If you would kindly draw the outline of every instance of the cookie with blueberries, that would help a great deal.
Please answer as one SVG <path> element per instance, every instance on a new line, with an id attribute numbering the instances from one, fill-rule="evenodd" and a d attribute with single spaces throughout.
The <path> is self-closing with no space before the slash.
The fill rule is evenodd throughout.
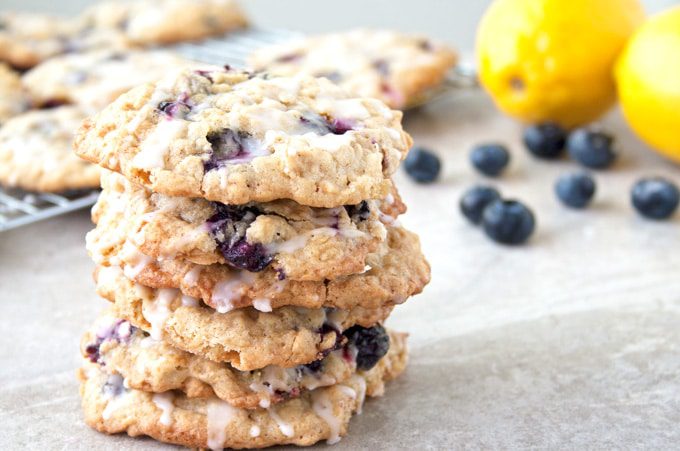
<path id="1" fill-rule="evenodd" d="M 229 205 L 290 199 L 304 205 L 328 208 L 358 204 L 367 199 L 381 199 L 388 196 L 391 184 L 390 177 L 411 146 L 411 138 L 401 127 L 402 112 L 391 110 L 378 99 L 353 97 L 327 80 L 300 75 L 289 77 L 277 77 L 226 69 L 183 70 L 159 81 L 138 87 L 123 95 L 101 112 L 85 121 L 76 139 L 76 152 L 85 159 L 122 174 L 131 181 L 159 193 L 176 196 L 199 197 Z"/>
<path id="2" fill-rule="evenodd" d="M 299 396 L 307 391 L 345 382 L 358 372 L 371 371 L 384 358 L 392 360 L 405 353 L 405 334 L 389 331 L 378 325 L 368 328 L 356 326 L 345 332 L 345 337 L 335 349 L 312 362 L 289 368 L 269 366 L 259 371 L 241 371 L 226 363 L 218 363 L 181 350 L 161 341 L 151 339 L 149 334 L 107 311 L 101 315 L 81 340 L 81 352 L 85 359 L 99 366 L 106 372 L 120 374 L 127 382 L 127 387 L 157 393 L 178 390 L 193 398 L 217 398 L 237 408 L 252 409 L 274 405 Z"/>
<path id="3" fill-rule="evenodd" d="M 128 377 L 124 377 L 113 368 L 86 361 L 78 372 L 85 422 L 96 430 L 110 434 L 123 432 L 148 435 L 160 441 L 196 448 L 247 448 L 289 444 L 307 446 L 323 440 L 330 444 L 338 442 L 348 431 L 349 421 L 354 413 L 360 413 L 366 397 L 381 397 L 385 390 L 385 383 L 397 377 L 405 369 L 407 358 L 405 335 L 389 332 L 390 350 L 369 369 L 358 369 L 348 378 L 329 385 L 322 383 L 316 388 L 298 392 L 279 392 L 280 402 L 262 405 L 251 409 L 235 406 L 216 396 L 192 396 L 184 391 L 170 391 L 155 393 L 131 385 Z M 250 373 L 245 378 L 272 379 L 272 370 Z M 300 374 L 324 371 L 314 364 L 307 370 L 301 370 Z M 222 388 L 235 386 L 240 379 L 229 379 Z M 220 366 L 213 362 L 207 362 L 210 367 Z M 271 390 L 276 392 L 279 385 L 272 385 Z M 361 350 L 354 349 L 351 353 L 361 354 Z M 156 366 L 147 364 L 153 372 Z M 242 387 L 236 391 L 253 389 Z M 214 377 L 226 374 L 225 370 Z M 182 378 L 187 376 L 183 373 L 177 376 Z M 199 385 L 204 381 L 193 380 Z M 200 377 L 209 377 L 200 372 Z"/>
<path id="4" fill-rule="evenodd" d="M 358 96 L 378 98 L 394 109 L 403 109 L 416 103 L 444 81 L 447 73 L 456 63 L 457 55 L 453 50 L 424 36 L 404 34 L 386 30 L 357 29 L 352 31 L 314 36 L 257 50 L 249 58 L 249 65 L 256 70 L 262 70 L 286 76 L 302 73 L 326 78 Z"/>
<path id="5" fill-rule="evenodd" d="M 98 188 L 100 178 L 100 168 L 77 157 L 72 151 L 73 133 L 87 114 L 80 108 L 75 106 L 64 106 L 51 109 L 30 111 L 9 119 L 0 129 L 0 184 L 7 187 L 18 187 L 29 191 L 50 192 L 61 192 L 72 190 Z"/>

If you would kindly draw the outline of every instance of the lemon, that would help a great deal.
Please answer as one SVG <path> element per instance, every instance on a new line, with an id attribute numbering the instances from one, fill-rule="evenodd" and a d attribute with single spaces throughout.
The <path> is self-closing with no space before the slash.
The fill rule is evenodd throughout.
<path id="1" fill-rule="evenodd" d="M 554 121 L 568 128 L 593 121 L 605 112 L 616 102 L 616 91 L 612 71 L 616 58 L 630 36 L 644 19 L 644 11 L 638 0 L 496 0 L 486 12 L 478 28 L 476 50 L 480 81 L 502 111 L 525 122 L 532 123 Z"/>
<path id="2" fill-rule="evenodd" d="M 680 162 L 680 7 L 676 7 L 652 18 L 635 33 L 617 62 L 615 71 L 619 96 L 624 115 L 635 132 L 650 146 L 670 158 Z"/>

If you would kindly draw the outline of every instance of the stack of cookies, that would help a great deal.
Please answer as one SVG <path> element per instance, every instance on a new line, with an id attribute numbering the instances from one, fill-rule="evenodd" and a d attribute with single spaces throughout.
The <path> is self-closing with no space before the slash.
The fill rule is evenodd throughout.
<path id="1" fill-rule="evenodd" d="M 331 444 L 345 434 L 351 414 L 360 412 L 365 396 L 381 396 L 386 382 L 402 372 L 406 363 L 405 335 L 382 327 L 395 305 L 420 292 L 429 279 L 429 267 L 421 253 L 417 236 L 401 227 L 397 217 L 406 210 L 390 178 L 412 144 L 401 126 L 401 114 L 375 99 L 353 97 L 326 79 L 307 76 L 276 77 L 218 68 L 196 70 L 183 69 L 127 92 L 83 125 L 75 141 L 78 155 L 104 168 L 101 197 L 92 213 L 97 226 L 87 237 L 87 247 L 96 264 L 97 293 L 112 303 L 82 340 L 84 363 L 79 373 L 86 422 L 101 432 L 140 435 L 191 447 L 248 448 L 284 444 L 309 445 L 326 438 Z"/>

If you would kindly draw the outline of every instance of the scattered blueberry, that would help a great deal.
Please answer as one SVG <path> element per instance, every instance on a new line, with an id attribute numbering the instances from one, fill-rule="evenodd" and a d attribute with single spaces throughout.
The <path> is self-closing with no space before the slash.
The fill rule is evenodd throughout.
<path id="1" fill-rule="evenodd" d="M 567 133 L 562 127 L 555 123 L 549 122 L 530 126 L 524 129 L 523 140 L 525 145 L 530 152 L 539 158 L 552 159 L 559 157 L 564 150 L 567 138 Z"/>
<path id="2" fill-rule="evenodd" d="M 510 159 L 510 155 L 506 147 L 500 144 L 485 144 L 474 147 L 470 155 L 470 160 L 474 167 L 482 173 L 489 176 L 498 176 L 507 166 Z"/>
<path id="3" fill-rule="evenodd" d="M 273 255 L 269 254 L 261 243 L 249 243 L 246 238 L 246 232 L 251 223 L 255 221 L 260 212 L 251 207 L 236 207 L 214 202 L 215 214 L 206 221 L 210 232 L 225 260 L 235 267 L 253 272 L 261 271 L 269 265 L 273 259 Z"/>
<path id="4" fill-rule="evenodd" d="M 632 190 L 631 195 L 632 204 L 640 214 L 648 218 L 655 219 L 665 219 L 671 216 L 677 208 L 680 201 L 680 193 L 675 184 L 661 177 L 643 179 L 635 183 Z"/>
<path id="5" fill-rule="evenodd" d="M 187 93 L 183 93 L 177 100 L 173 101 L 162 101 L 158 104 L 157 108 L 163 113 L 170 119 L 180 117 L 184 117 L 187 113 L 191 111 L 191 108 L 189 96 Z"/>
<path id="6" fill-rule="evenodd" d="M 496 200 L 489 204 L 484 210 L 482 217 L 482 222 L 485 233 L 494 241 L 504 244 L 521 244 L 527 240 L 534 230 L 535 226 L 535 221 L 534 216 L 530 209 L 520 202 L 515 200 Z"/>
<path id="7" fill-rule="evenodd" d="M 574 208 L 583 208 L 590 203 L 596 190 L 596 186 L 592 177 L 587 172 L 577 172 L 562 175 L 558 179 L 555 185 L 555 192 L 558 198 L 567 206 Z"/>
<path id="8" fill-rule="evenodd" d="M 467 190 L 463 195 L 459 203 L 460 209 L 464 216 L 474 224 L 479 224 L 481 221 L 483 212 L 486 206 L 492 202 L 501 198 L 500 193 L 494 188 L 486 186 L 476 186 Z"/>
<path id="9" fill-rule="evenodd" d="M 349 121 L 341 119 L 329 119 L 314 113 L 315 114 L 310 114 L 300 117 L 300 120 L 309 131 L 322 135 L 331 133 L 337 135 L 342 135 L 349 131 L 353 130 L 353 124 Z"/>
<path id="10" fill-rule="evenodd" d="M 389 337 L 386 331 L 381 325 L 377 325 L 370 328 L 365 328 L 359 325 L 355 325 L 343 333 L 349 339 L 349 343 L 355 346 L 357 350 L 356 362 L 358 370 L 368 370 L 374 367 L 381 358 L 387 353 L 390 343 Z"/>
<path id="11" fill-rule="evenodd" d="M 417 147 L 413 147 L 410 151 L 404 161 L 404 167 L 408 175 L 415 181 L 419 183 L 430 183 L 437 179 L 441 169 L 441 163 L 438 157 L 433 153 L 425 149 Z"/>
<path id="12" fill-rule="evenodd" d="M 585 166 L 594 169 L 603 169 L 609 167 L 616 158 L 616 154 L 613 150 L 612 146 L 613 142 L 613 137 L 602 132 L 582 128 L 576 130 L 571 133 L 567 141 L 568 152 L 573 159 Z"/>

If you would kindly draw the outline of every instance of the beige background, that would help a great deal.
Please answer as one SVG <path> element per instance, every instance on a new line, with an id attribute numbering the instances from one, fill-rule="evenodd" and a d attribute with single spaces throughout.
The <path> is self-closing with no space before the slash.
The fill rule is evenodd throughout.
<path id="1" fill-rule="evenodd" d="M 476 24 L 490 0 L 290 0 L 240 0 L 255 23 L 264 27 L 286 28 L 308 32 L 320 32 L 346 29 L 359 26 L 385 27 L 400 29 L 405 31 L 424 32 L 455 45 L 466 53 L 473 48 Z M 0 0 L 1 9 L 43 10 L 58 13 L 75 13 L 86 5 L 93 3 L 93 0 Z M 679 4 L 678 0 L 642 0 L 649 12 L 654 12 L 675 4 Z"/>
<path id="2" fill-rule="evenodd" d="M 680 277 L 680 214 L 668 222 L 643 221 L 630 208 L 628 195 L 631 184 L 642 175 L 661 174 L 680 182 L 679 169 L 649 151 L 632 135 L 615 112 L 604 123 L 616 135 L 621 157 L 613 170 L 597 174 L 598 192 L 593 207 L 585 211 L 570 211 L 557 204 L 551 189 L 557 174 L 576 167 L 568 161 L 548 163 L 529 158 L 519 142 L 520 127 L 495 111 L 485 94 L 468 90 L 408 115 L 405 126 L 419 144 L 431 147 L 444 159 L 441 182 L 430 186 L 415 185 L 401 172 L 395 177 L 409 210 L 402 223 L 422 236 L 423 248 L 433 266 L 433 281 L 423 294 L 398 307 L 388 324 L 411 333 L 412 361 L 404 377 L 389 386 L 385 398 L 368 402 L 362 415 L 352 421 L 350 434 L 332 450 L 375 449 L 674 449 L 680 444 Z M 84 235 L 92 226 L 85 211 L 0 234 L 0 449 L 139 450 L 168 448 L 147 439 L 102 436 L 87 428 L 82 421 L 74 372 L 78 365 L 78 338 L 104 304 L 96 298 L 90 276 L 93 266 L 84 249 Z M 379 24 L 401 23 L 409 29 L 430 30 L 458 42 L 471 43 L 469 33 L 483 2 L 399 2 L 400 13 L 392 2 L 333 2 L 344 6 L 337 10 L 331 2 L 250 0 L 249 4 L 263 23 L 319 31 L 330 20 L 334 29 L 353 24 L 361 17 L 371 17 Z M 472 144 L 491 139 L 508 143 L 513 153 L 510 171 L 494 183 L 506 196 L 522 198 L 537 214 L 538 228 L 529 245 L 513 249 L 494 245 L 460 216 L 457 203 L 464 188 L 484 180 L 472 171 L 466 158 Z M 470 4 L 467 18 L 454 14 L 457 4 Z M 369 13 L 348 5 L 365 5 Z"/>

